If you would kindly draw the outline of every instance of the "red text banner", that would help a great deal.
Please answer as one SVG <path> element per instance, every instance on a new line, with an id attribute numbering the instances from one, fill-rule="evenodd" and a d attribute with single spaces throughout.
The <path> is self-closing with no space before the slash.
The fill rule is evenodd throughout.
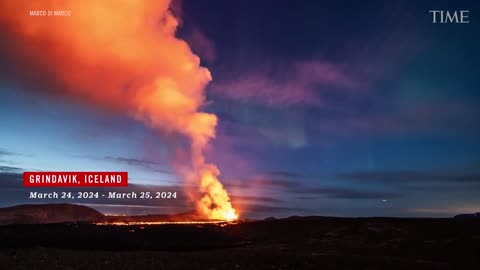
<path id="1" fill-rule="evenodd" d="M 105 187 L 128 186 L 128 172 L 24 172 L 23 177 L 23 183 L 25 187 L 90 187 L 94 186 L 101 187 Z"/>

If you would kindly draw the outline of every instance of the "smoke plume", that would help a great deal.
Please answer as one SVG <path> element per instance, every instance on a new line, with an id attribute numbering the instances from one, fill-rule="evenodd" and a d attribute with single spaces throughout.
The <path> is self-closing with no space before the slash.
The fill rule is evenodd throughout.
<path id="1" fill-rule="evenodd" d="M 170 0 L 141 1 L 133 0 L 75 0 L 63 1 L 51 0 L 21 1 L 1 1 L 0 33 L 5 39 L 1 54 L 9 65 L 1 68 L 2 75 L 22 81 L 29 80 L 45 93 L 52 93 L 52 87 L 65 97 L 101 108 L 113 108 L 126 113 L 135 119 L 142 121 L 148 126 L 169 134 L 181 134 L 191 141 L 191 162 L 188 172 L 181 170 L 182 176 L 189 181 L 196 181 L 201 197 L 197 199 L 197 210 L 208 218 L 219 219 L 235 219 L 236 215 L 226 191 L 218 179 L 219 171 L 214 165 L 206 163 L 203 151 L 214 136 L 217 118 L 214 114 L 201 112 L 200 108 L 205 100 L 204 88 L 212 78 L 209 71 L 200 65 L 200 59 L 193 54 L 187 43 L 175 37 L 178 21 L 169 10 Z M 47 15 L 54 11 L 65 11 L 62 16 Z M 42 11 L 36 15 L 30 11 Z"/>

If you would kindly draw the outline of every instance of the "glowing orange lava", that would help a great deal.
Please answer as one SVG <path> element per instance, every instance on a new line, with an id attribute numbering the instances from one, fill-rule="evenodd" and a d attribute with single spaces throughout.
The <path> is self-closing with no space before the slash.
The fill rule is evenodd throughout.
<path id="1" fill-rule="evenodd" d="M 222 226 L 224 225 L 231 224 L 237 224 L 233 222 L 227 222 L 224 220 L 210 220 L 208 221 L 154 221 L 150 222 L 134 221 L 123 221 L 107 222 L 103 222 L 95 223 L 95 225 L 108 226 L 120 226 L 153 225 L 167 225 L 171 224 L 184 225 L 193 225 L 210 224 L 214 224 Z"/>

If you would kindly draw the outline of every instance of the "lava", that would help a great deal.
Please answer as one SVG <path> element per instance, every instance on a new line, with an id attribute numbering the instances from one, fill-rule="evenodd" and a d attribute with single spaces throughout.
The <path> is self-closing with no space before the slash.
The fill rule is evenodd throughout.
<path id="1" fill-rule="evenodd" d="M 94 223 L 95 225 L 104 226 L 141 226 L 146 225 L 144 226 L 153 225 L 199 225 L 212 224 L 222 226 L 222 227 L 228 225 L 236 224 L 239 223 L 234 221 L 216 220 L 206 220 L 204 221 L 150 221 L 146 222 L 142 221 L 122 221 L 108 222 L 104 222 Z"/>
<path id="2" fill-rule="evenodd" d="M 215 166 L 211 165 L 201 173 L 201 192 L 205 194 L 203 196 L 197 203 L 197 211 L 201 213 L 206 213 L 209 218 L 212 219 L 232 221 L 238 218 L 236 211 L 232 206 L 229 196 L 226 190 L 218 179 L 219 171 Z"/>

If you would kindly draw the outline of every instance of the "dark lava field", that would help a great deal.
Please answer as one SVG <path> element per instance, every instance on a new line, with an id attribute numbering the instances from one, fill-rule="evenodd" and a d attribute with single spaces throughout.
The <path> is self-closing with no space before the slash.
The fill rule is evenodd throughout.
<path id="1" fill-rule="evenodd" d="M 250 221 L 225 226 L 213 225 L 161 225 L 139 226 L 104 226 L 76 223 L 29 225 L 14 225 L 0 226 L 0 269 L 213 269 L 402 269 L 479 269 L 480 263 L 480 219 L 415 219 L 299 217 L 278 220 Z"/>

